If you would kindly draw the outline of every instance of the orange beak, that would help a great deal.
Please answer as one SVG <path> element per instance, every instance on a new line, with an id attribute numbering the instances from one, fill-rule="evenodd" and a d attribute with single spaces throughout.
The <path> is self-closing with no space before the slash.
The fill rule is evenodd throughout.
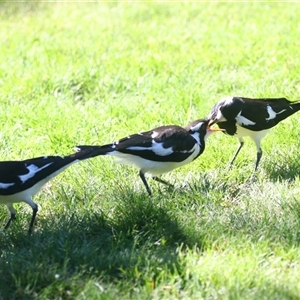
<path id="1" fill-rule="evenodd" d="M 209 124 L 208 123 L 207 130 L 207 131 L 212 132 L 224 132 L 225 130 L 226 129 L 214 128 L 216 129 L 211 128 Z"/>

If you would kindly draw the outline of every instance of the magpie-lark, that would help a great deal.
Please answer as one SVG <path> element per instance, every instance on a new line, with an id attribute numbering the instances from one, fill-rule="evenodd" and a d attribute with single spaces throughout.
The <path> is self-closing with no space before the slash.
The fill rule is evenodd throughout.
<path id="1" fill-rule="evenodd" d="M 244 140 L 243 137 L 248 136 L 255 142 L 257 149 L 257 157 L 255 166 L 255 170 L 257 170 L 262 154 L 261 143 L 261 139 L 265 137 L 269 130 L 283 120 L 300 110 L 300 102 L 292 102 L 284 98 L 270 98 L 256 99 L 240 97 L 227 97 L 218 102 L 212 109 L 208 118 L 210 120 L 209 125 L 217 124 L 219 128 L 224 129 L 224 133 L 237 137 L 240 144 L 230 164 L 232 165 L 244 144 Z"/>
<path id="2" fill-rule="evenodd" d="M 5 204 L 9 210 L 10 216 L 4 228 L 6 229 L 10 226 L 11 221 L 15 219 L 16 212 L 13 206 L 14 203 L 25 202 L 30 205 L 33 211 L 28 233 L 31 233 L 38 209 L 37 204 L 33 202 L 32 197 L 39 192 L 39 191 L 49 180 L 63 171 L 72 164 L 88 158 L 89 158 L 94 149 L 88 149 L 86 150 L 77 152 L 71 155 L 62 157 L 58 156 L 47 156 L 34 158 L 21 161 L 4 161 L 0 162 L 0 204 Z"/>
<path id="3" fill-rule="evenodd" d="M 113 143 L 101 146 L 77 146 L 76 148 L 81 151 L 85 149 L 94 148 L 94 153 L 99 152 L 94 156 L 101 155 L 109 155 L 116 156 L 122 163 L 135 165 L 139 170 L 139 175 L 150 197 L 151 195 L 151 190 L 145 177 L 146 172 L 154 176 L 153 179 L 163 184 L 170 185 L 169 183 L 161 179 L 157 176 L 171 171 L 176 168 L 180 167 L 189 163 L 196 159 L 205 149 L 205 140 L 210 133 L 221 130 L 213 129 L 208 128 L 208 120 L 200 119 L 191 123 L 185 128 L 174 125 L 164 126 L 158 127 L 148 131 L 131 135 L 121 139 Z"/>

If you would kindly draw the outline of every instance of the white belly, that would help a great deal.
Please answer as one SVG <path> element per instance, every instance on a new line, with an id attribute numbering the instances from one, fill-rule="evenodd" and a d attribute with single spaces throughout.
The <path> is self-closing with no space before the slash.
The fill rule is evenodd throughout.
<path id="1" fill-rule="evenodd" d="M 47 177 L 40 181 L 30 188 L 26 190 L 21 191 L 11 195 L 0 195 L 0 204 L 7 204 L 21 202 L 25 202 L 31 199 L 34 195 L 38 193 L 41 189 L 50 179 L 54 177 L 60 173 L 73 163 L 77 162 L 77 160 L 76 160 L 58 170 Z"/>
<path id="2" fill-rule="evenodd" d="M 43 186 L 48 180 L 44 180 L 35 185 L 29 189 L 25 190 L 21 192 L 10 195 L 0 195 L 0 204 L 6 204 L 22 202 L 31 199 L 31 197 L 38 193 Z"/>
<path id="3" fill-rule="evenodd" d="M 135 166 L 143 172 L 145 173 L 149 173 L 155 176 L 161 175 L 161 174 L 169 172 L 177 168 L 185 165 L 193 161 L 200 151 L 200 149 L 199 144 L 195 145 L 195 149 L 187 159 L 183 161 L 179 162 L 166 162 L 160 161 L 162 162 L 148 160 L 134 155 L 126 154 L 116 151 L 109 153 L 111 155 L 117 157 L 120 163 L 133 165 Z"/>
<path id="4" fill-rule="evenodd" d="M 238 138 L 242 138 L 247 136 L 254 140 L 254 141 L 259 140 L 266 136 L 270 129 L 268 129 L 260 131 L 253 131 L 240 126 L 237 123 L 237 131 L 235 135 Z"/>

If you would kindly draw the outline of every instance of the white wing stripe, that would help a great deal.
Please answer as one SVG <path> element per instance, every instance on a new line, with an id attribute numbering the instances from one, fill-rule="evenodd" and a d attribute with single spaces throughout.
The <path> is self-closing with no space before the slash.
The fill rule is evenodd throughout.
<path id="1" fill-rule="evenodd" d="M 278 113 L 279 114 L 280 114 L 284 112 L 285 111 L 287 110 L 285 109 L 284 109 L 277 113 L 273 110 L 271 106 L 267 106 L 267 111 L 269 115 L 269 117 L 265 119 L 268 121 L 272 119 L 275 119 Z"/>
<path id="2" fill-rule="evenodd" d="M 174 154 L 173 147 L 165 148 L 164 148 L 162 143 L 158 143 L 154 141 L 152 141 L 152 147 L 146 147 L 136 146 L 132 146 L 127 148 L 128 150 L 137 151 L 151 151 L 157 155 L 162 156 L 167 156 L 172 154 L 173 152 Z M 191 148 L 193 149 L 187 150 L 179 151 L 177 152 L 186 153 L 191 153 L 195 151 L 195 147 Z M 198 141 L 196 137 L 199 135 L 195 134 L 193 135 L 192 136 Z"/>
<path id="3" fill-rule="evenodd" d="M 15 184 L 16 183 L 4 183 L 0 182 L 0 188 L 2 189 L 6 189 L 11 186 Z"/>
<path id="4" fill-rule="evenodd" d="M 29 171 L 30 172 L 24 175 L 19 175 L 19 177 L 22 182 L 23 183 L 34 176 L 36 173 L 42 170 L 52 164 L 54 163 L 52 162 L 50 163 L 49 163 L 40 168 L 39 169 L 36 165 L 32 164 L 26 167 Z"/>
<path id="5" fill-rule="evenodd" d="M 157 155 L 161 156 L 165 156 L 169 155 L 173 153 L 172 147 L 168 148 L 163 148 L 162 144 L 160 143 L 156 143 L 154 140 L 152 143 L 152 147 L 146 147 L 136 146 L 132 146 L 127 148 L 128 150 L 137 151 L 151 151 Z"/>

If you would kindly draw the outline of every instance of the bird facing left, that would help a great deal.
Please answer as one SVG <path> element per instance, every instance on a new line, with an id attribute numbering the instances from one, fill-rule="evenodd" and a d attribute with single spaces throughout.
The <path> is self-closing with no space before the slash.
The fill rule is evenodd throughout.
<path id="1" fill-rule="evenodd" d="M 10 216 L 4 228 L 7 229 L 16 216 L 16 212 L 14 208 L 14 203 L 24 202 L 31 206 L 32 210 L 33 211 L 29 228 L 29 233 L 31 233 L 38 210 L 38 206 L 32 199 L 33 196 L 38 193 L 43 186 L 52 178 L 56 176 L 74 163 L 90 158 L 93 152 L 93 149 L 88 149 L 66 156 L 45 156 L 19 161 L 4 161 L 0 162 L 0 204 L 5 204 L 9 210 Z"/>
<path id="2" fill-rule="evenodd" d="M 248 136 L 255 142 L 257 149 L 257 157 L 255 167 L 256 171 L 262 156 L 261 140 L 265 137 L 269 130 L 285 119 L 300 111 L 300 101 L 292 102 L 285 98 L 270 98 L 256 99 L 241 97 L 226 97 L 217 103 L 212 109 L 208 118 L 210 121 L 209 125 L 217 124 L 219 128 L 222 128 L 226 134 L 237 137 L 240 144 L 230 164 L 232 165 L 244 144 L 244 137 Z"/>

